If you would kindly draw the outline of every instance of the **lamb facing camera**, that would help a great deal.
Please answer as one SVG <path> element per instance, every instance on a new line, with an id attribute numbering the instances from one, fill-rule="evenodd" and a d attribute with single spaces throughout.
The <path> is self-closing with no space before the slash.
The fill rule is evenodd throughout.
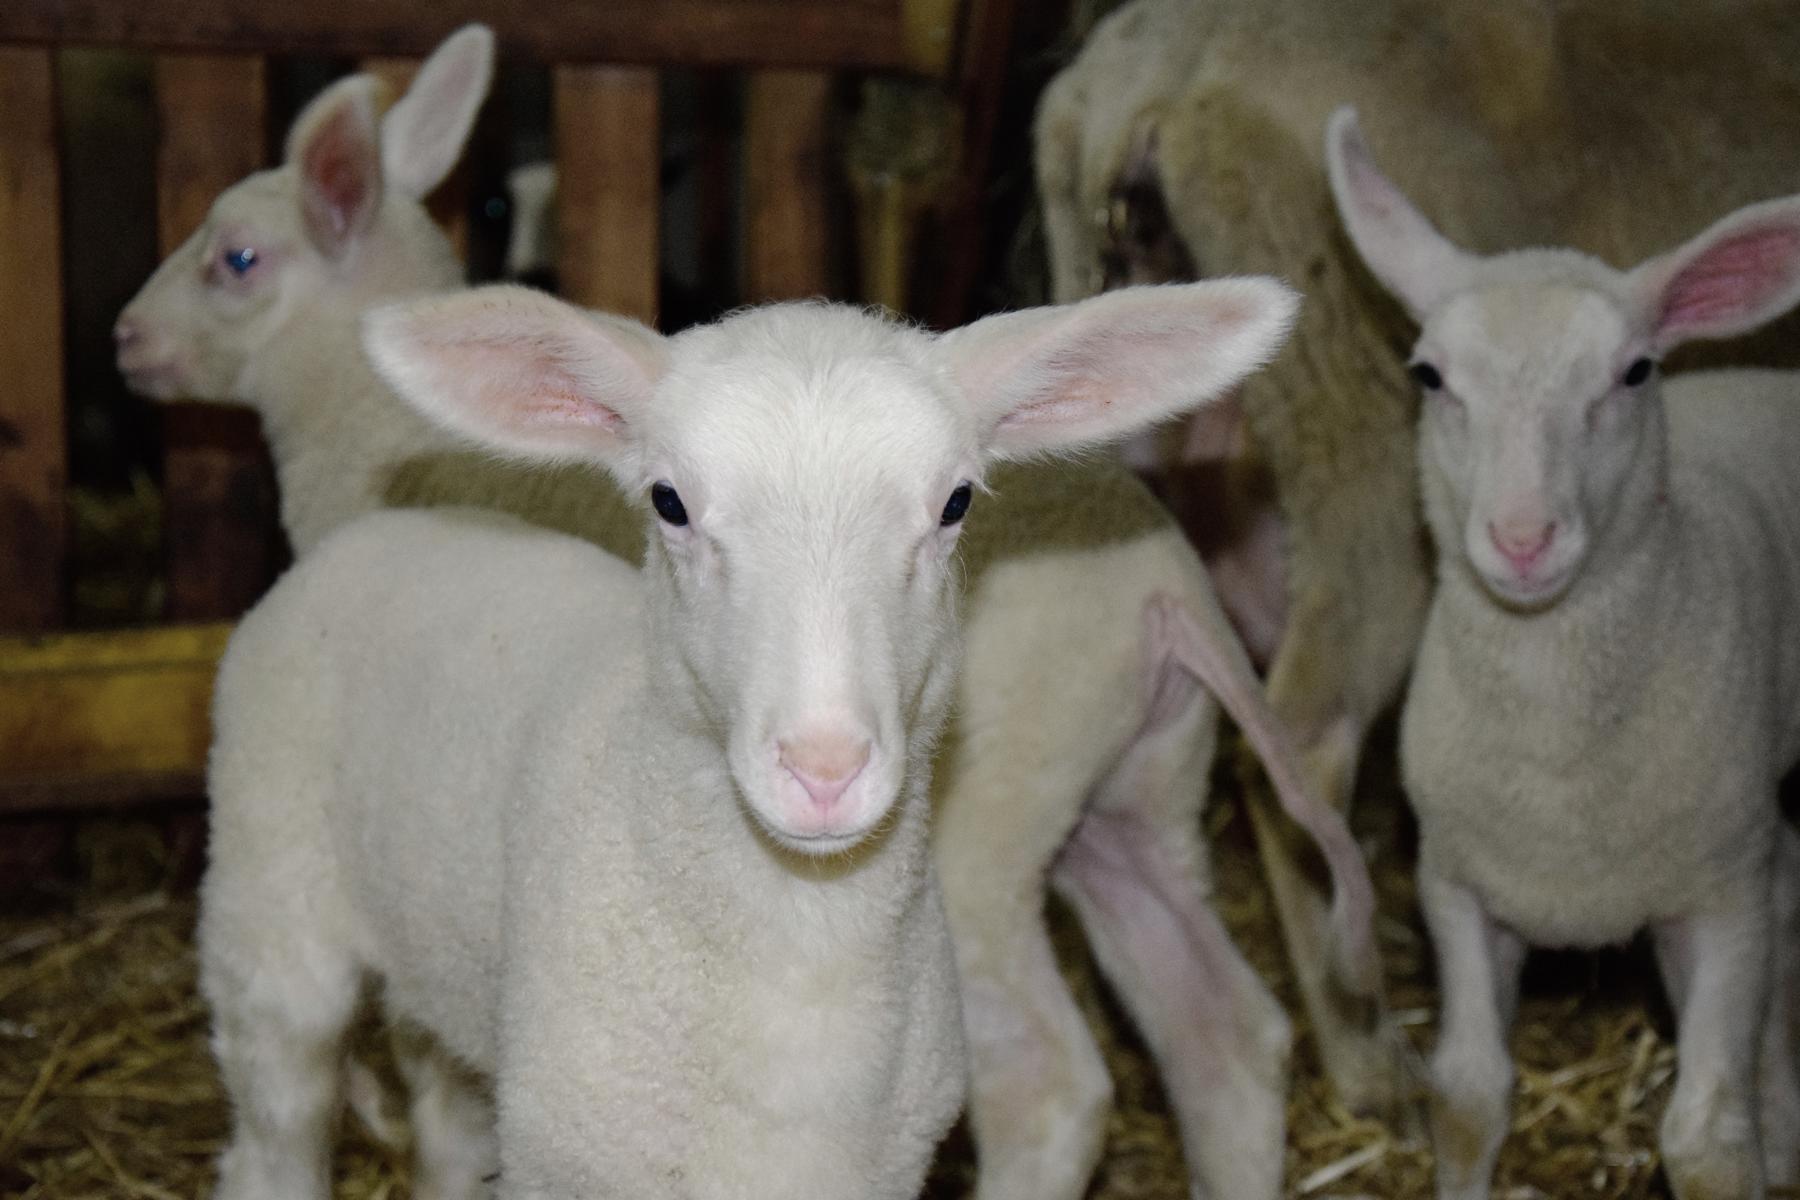
<path id="1" fill-rule="evenodd" d="M 1422 830 L 1418 889 L 1438 958 L 1444 1010 L 1432 1070 L 1439 1197 L 1484 1198 L 1508 1123 L 1512 1068 L 1506 1045 L 1526 945 L 1599 946 L 1649 928 L 1679 1021 L 1678 1077 L 1660 1133 L 1666 1169 L 1681 1200 L 1759 1196 L 1800 1179 L 1800 1105 L 1796 1037 L 1800 1011 L 1800 836 L 1780 818 L 1777 784 L 1800 755 L 1800 377 L 1777 371 L 1704 371 L 1661 382 L 1655 363 L 1680 343 L 1748 332 L 1800 303 L 1800 196 L 1736 211 L 1683 246 L 1625 272 L 1569 250 L 1534 249 L 1481 259 L 1447 242 L 1377 168 L 1349 109 L 1337 112 L 1326 137 L 1332 185 L 1345 226 L 1365 263 L 1421 324 L 1411 368 L 1424 394 L 1418 454 L 1428 522 L 1439 550 L 1438 583 L 1402 721 L 1401 767 Z"/>
<path id="2" fill-rule="evenodd" d="M 950 942 L 926 843 L 928 764 L 955 679 L 958 530 L 988 468 L 1001 460 L 1095 446 L 1210 400 L 1266 359 L 1290 323 L 1295 298 L 1272 280 L 1236 280 L 1113 294 L 1079 305 L 1002 316 L 938 338 L 849 308 L 800 304 L 753 310 L 671 338 L 515 288 L 487 289 L 381 309 L 366 323 L 369 354 L 394 389 L 439 425 L 505 456 L 602 466 L 645 509 L 649 548 L 642 573 L 581 541 L 467 510 L 376 513 L 328 537 L 245 619 L 221 667 L 212 769 L 213 838 L 200 933 L 202 976 L 235 1120 L 217 1194 L 230 1200 L 326 1197 L 340 1042 L 364 984 L 378 978 L 390 1017 L 421 1029 L 478 1077 L 433 1079 L 441 1124 L 432 1190 L 440 1196 L 478 1196 L 497 1161 L 500 1197 L 912 1197 L 962 1098 L 967 1072 Z"/>

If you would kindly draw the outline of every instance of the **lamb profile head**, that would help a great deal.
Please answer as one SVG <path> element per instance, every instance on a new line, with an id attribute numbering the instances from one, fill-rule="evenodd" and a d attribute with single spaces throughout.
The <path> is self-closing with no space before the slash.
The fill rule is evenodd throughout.
<path id="1" fill-rule="evenodd" d="M 369 74 L 350 75 L 327 88 L 302 111 L 290 132 L 283 165 L 248 176 L 218 196 L 201 227 L 167 258 L 122 311 L 114 330 L 119 370 L 133 391 L 152 399 L 255 403 L 256 371 L 302 310 L 355 313 L 374 297 L 449 287 L 461 282 L 462 268 L 448 239 L 435 227 L 422 202 L 454 167 L 491 83 L 495 37 L 484 25 L 470 25 L 449 36 L 427 59 L 404 96 L 378 117 L 379 83 Z"/>

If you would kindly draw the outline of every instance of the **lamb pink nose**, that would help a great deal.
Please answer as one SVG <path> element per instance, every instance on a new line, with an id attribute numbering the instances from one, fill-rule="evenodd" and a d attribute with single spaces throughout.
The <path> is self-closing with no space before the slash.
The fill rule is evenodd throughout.
<path id="1" fill-rule="evenodd" d="M 778 742 L 780 763 L 804 788 L 818 810 L 828 812 L 862 771 L 870 759 L 871 745 L 867 739 L 831 733 Z"/>
<path id="2" fill-rule="evenodd" d="M 135 322 L 127 318 L 121 318 L 116 324 L 113 332 L 113 336 L 117 349 L 122 350 L 138 342 L 141 337 L 141 330 Z"/>
<path id="3" fill-rule="evenodd" d="M 1554 537 L 1556 526 L 1553 521 L 1536 527 L 1507 526 L 1503 528 L 1489 523 L 1490 538 L 1496 548 L 1518 573 L 1526 574 L 1549 547 Z"/>

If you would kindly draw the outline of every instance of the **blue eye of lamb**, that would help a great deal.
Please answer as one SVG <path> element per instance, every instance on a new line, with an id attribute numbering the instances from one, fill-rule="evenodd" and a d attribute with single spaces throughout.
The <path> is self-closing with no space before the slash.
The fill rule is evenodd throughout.
<path id="1" fill-rule="evenodd" d="M 972 485 L 968 482 L 963 482 L 954 489 L 945 506 L 940 521 L 941 525 L 947 527 L 959 523 L 966 515 L 972 499 Z"/>
<path id="2" fill-rule="evenodd" d="M 236 249 L 227 250 L 223 256 L 223 262 L 234 275 L 241 277 L 247 274 L 259 259 L 257 253 L 253 248 L 245 247 Z"/>
<path id="3" fill-rule="evenodd" d="M 688 515 L 675 489 L 668 482 L 658 481 L 651 487 L 651 498 L 654 509 L 662 520 L 674 526 L 686 526 L 689 522 Z"/>

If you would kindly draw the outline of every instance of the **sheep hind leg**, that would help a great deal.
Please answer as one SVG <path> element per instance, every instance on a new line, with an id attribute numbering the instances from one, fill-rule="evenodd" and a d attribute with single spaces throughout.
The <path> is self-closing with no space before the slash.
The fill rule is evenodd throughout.
<path id="1" fill-rule="evenodd" d="M 1317 856 L 1301 830 L 1280 811 L 1246 749 L 1247 806 L 1264 876 L 1274 903 L 1295 983 L 1310 1024 L 1322 1067 L 1340 1101 L 1352 1112 L 1379 1117 L 1409 1139 L 1422 1133 L 1422 1082 L 1414 1051 L 1383 1004 L 1346 993 L 1333 977 L 1331 907 L 1324 885 L 1308 866 Z M 1308 783 L 1340 812 L 1347 811 L 1365 729 L 1346 715 L 1323 724 L 1323 732 L 1303 746 L 1302 763 Z"/>
<path id="2" fill-rule="evenodd" d="M 1153 651 L 1150 710 L 1143 729 L 1095 792 L 1088 810 L 1059 859 L 1052 879 L 1079 913 L 1099 963 L 1117 989 L 1157 1060 L 1166 1090 L 1178 1116 L 1195 1196 L 1223 1200 L 1271 1200 L 1280 1193 L 1291 1031 L 1285 1012 L 1239 952 L 1210 903 L 1198 813 L 1214 741 L 1202 724 L 1216 716 L 1189 672 Z"/>
<path id="3" fill-rule="evenodd" d="M 409 1091 L 409 1117 L 414 1139 L 414 1200 L 481 1200 L 490 1195 L 498 1167 L 496 1117 L 484 1082 L 446 1053 L 428 1033 L 408 1026 L 397 1026 L 392 1037 L 396 1063 Z"/>
<path id="4" fill-rule="evenodd" d="M 1080 1200 L 1101 1156 L 1113 1089 L 1104 1061 L 1060 971 L 1040 911 L 1013 921 L 995 921 L 991 910 L 979 920 L 953 926 L 959 959 L 965 1026 L 972 1066 L 969 1114 L 979 1165 L 976 1200 Z"/>

